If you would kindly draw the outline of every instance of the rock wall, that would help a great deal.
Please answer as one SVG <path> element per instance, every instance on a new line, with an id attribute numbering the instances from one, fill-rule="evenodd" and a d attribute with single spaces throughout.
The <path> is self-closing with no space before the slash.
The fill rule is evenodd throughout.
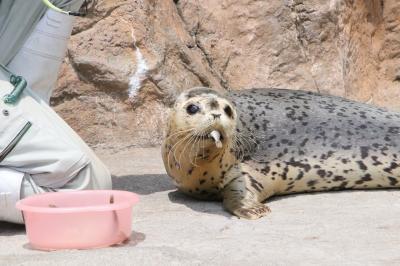
<path id="1" fill-rule="evenodd" d="M 272 87 L 308 90 L 341 96 L 400 111 L 400 2 L 396 0 L 274 0 L 267 1 L 247 0 L 196 1 L 192 0 L 136 0 L 98 0 L 89 17 L 78 19 L 74 28 L 68 51 L 52 101 L 54 108 L 92 147 L 120 149 L 132 146 L 147 146 L 160 144 L 168 109 L 177 94 L 184 89 L 200 85 L 213 87 L 220 90 L 260 87 Z"/>

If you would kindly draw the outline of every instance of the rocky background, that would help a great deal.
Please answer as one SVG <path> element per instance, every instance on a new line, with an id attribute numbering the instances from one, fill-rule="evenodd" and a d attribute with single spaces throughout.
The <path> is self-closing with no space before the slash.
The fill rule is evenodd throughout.
<path id="1" fill-rule="evenodd" d="M 236 90 L 257 87 L 269 87 L 301 89 L 336 95 L 400 111 L 400 1 L 392 0 L 219 0 L 97 0 L 89 16 L 77 20 L 69 46 L 68 54 L 63 65 L 56 90 L 51 101 L 56 110 L 92 147 L 118 150 L 135 146 L 150 146 L 160 144 L 168 110 L 178 92 L 188 88 L 200 85 L 213 87 L 222 90 L 232 89 Z"/>

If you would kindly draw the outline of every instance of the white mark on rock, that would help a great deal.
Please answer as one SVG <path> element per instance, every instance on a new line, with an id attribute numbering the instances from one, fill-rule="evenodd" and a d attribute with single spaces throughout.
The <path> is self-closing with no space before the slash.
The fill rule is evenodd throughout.
<path id="1" fill-rule="evenodd" d="M 140 90 L 142 81 L 145 79 L 147 71 L 148 71 L 148 67 L 144 58 L 143 55 L 138 47 L 136 47 L 136 60 L 137 64 L 135 74 L 130 77 L 129 86 L 129 90 L 128 94 L 130 99 L 134 99 Z"/>
<path id="2" fill-rule="evenodd" d="M 141 88 L 142 81 L 146 78 L 146 74 L 148 70 L 148 67 L 145 59 L 138 46 L 136 46 L 136 39 L 134 35 L 134 31 L 132 27 L 131 28 L 131 35 L 133 40 L 133 44 L 136 50 L 135 55 L 136 53 L 136 70 L 134 74 L 130 77 L 129 84 L 128 94 L 130 101 L 134 101 L 136 96 L 137 96 Z"/>

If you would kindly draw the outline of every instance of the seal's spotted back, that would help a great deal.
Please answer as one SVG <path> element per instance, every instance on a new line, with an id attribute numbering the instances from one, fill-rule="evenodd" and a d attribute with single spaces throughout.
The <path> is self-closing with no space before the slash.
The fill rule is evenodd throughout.
<path id="1" fill-rule="evenodd" d="M 255 170 L 274 179 L 280 179 L 281 183 L 276 193 L 284 193 L 323 190 L 347 188 L 372 188 L 389 187 L 397 185 L 400 174 L 400 169 L 398 163 L 400 139 L 400 115 L 379 108 L 333 96 L 323 96 L 310 92 L 283 90 L 271 90 L 256 89 L 232 94 L 231 98 L 239 112 L 239 128 L 256 139 L 258 149 L 247 155 L 245 163 L 251 164 Z M 298 182 L 303 179 L 308 181 Z"/>

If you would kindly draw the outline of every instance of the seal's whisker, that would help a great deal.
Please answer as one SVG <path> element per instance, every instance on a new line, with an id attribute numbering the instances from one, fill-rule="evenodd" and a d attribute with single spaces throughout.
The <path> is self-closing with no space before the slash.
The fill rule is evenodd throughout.
<path id="1" fill-rule="evenodd" d="M 191 131 L 192 130 L 185 130 L 187 131 L 182 131 L 176 132 L 173 134 L 169 136 L 167 137 L 169 138 L 165 138 L 168 140 L 173 137 L 178 137 L 182 135 Z"/>
<path id="2" fill-rule="evenodd" d="M 184 143 L 189 141 L 192 136 L 192 134 L 190 134 L 186 135 L 183 139 L 185 141 L 180 142 L 180 143 L 175 149 L 174 153 L 174 157 L 175 161 L 177 161 L 179 164 L 180 166 L 181 161 L 180 163 L 180 159 L 176 160 L 176 151 L 177 151 L 179 146 L 184 145 Z M 182 154 L 182 150 L 180 153 L 180 157 L 178 158 L 180 158 Z M 186 146 L 185 144 L 184 148 Z"/>
<path id="3" fill-rule="evenodd" d="M 170 151 L 168 153 L 168 165 L 170 165 L 169 162 L 170 153 L 173 152 L 175 161 L 176 161 L 175 150 L 180 144 L 180 143 L 185 141 L 186 138 L 184 136 L 183 138 L 175 143 L 173 147 L 171 147 Z M 180 137 L 184 134 L 193 130 L 189 130 L 184 132 L 178 132 L 180 133 L 175 135 L 179 137 Z"/>
<path id="4" fill-rule="evenodd" d="M 239 159 L 242 160 L 246 151 L 244 149 L 245 146 L 240 138 L 235 137 L 233 142 L 233 146 L 236 154 Z"/>
<path id="5" fill-rule="evenodd" d="M 242 134 L 238 132 L 240 134 L 236 134 L 235 139 L 237 142 L 238 140 L 238 144 L 242 149 L 243 153 L 247 153 L 252 151 L 255 145 L 256 147 L 257 143 L 257 142 L 246 135 Z"/>
<path id="6" fill-rule="evenodd" d="M 183 155 L 185 151 L 187 146 L 190 146 L 190 142 L 191 144 L 193 140 L 194 142 L 195 140 L 196 135 L 194 134 L 192 134 L 187 143 L 184 147 L 180 155 L 179 160 L 180 162 L 182 155 L 182 153 Z M 189 150 L 189 160 L 190 164 L 192 164 L 191 161 L 191 150 Z"/>
<path id="7" fill-rule="evenodd" d="M 253 142 L 253 144 L 257 145 L 257 143 L 254 139 L 247 135 L 240 132 L 237 132 L 236 135 L 240 138 L 244 140 L 250 144 L 251 146 L 250 142 Z"/>
<path id="8" fill-rule="evenodd" d="M 196 147 L 195 145 L 199 143 L 199 141 L 200 137 L 198 136 L 196 136 L 195 141 L 192 146 L 192 149 L 194 149 L 194 154 L 195 154 L 193 163 L 192 164 L 193 166 L 198 167 L 197 163 L 196 165 L 197 160 L 197 156 L 198 148 L 196 150 L 195 146 Z"/>
<path id="9" fill-rule="evenodd" d="M 188 146 L 191 147 L 190 144 L 191 144 L 193 140 L 195 144 L 196 138 L 199 134 L 199 132 L 200 130 L 195 129 L 188 141 L 184 147 L 181 153 L 178 162 L 179 160 L 179 164 L 182 156 L 182 154 L 184 154 L 186 149 Z M 191 155 L 191 150 L 190 148 L 189 155 L 189 161 L 193 166 Z"/>
<path id="10" fill-rule="evenodd" d="M 197 130 L 196 135 L 196 143 L 199 144 L 203 137 L 209 126 L 210 125 L 206 125 L 203 129 L 199 130 Z M 198 145 L 198 148 L 196 152 L 196 157 L 197 155 L 197 154 L 200 149 L 200 145 Z"/>
<path id="11" fill-rule="evenodd" d="M 212 123 L 207 123 L 203 128 L 202 130 L 198 130 L 197 137 L 197 147 L 195 159 L 195 164 L 197 161 L 198 154 L 201 150 L 202 153 L 202 156 L 200 157 L 204 158 L 204 138 L 203 138 L 205 133 L 208 131 Z M 203 144 L 203 147 L 201 147 L 201 144 Z"/>
<path id="12" fill-rule="evenodd" d="M 199 165 L 196 164 L 196 160 L 197 154 L 196 145 L 198 141 L 198 136 L 196 135 L 194 139 L 194 141 L 191 146 L 190 149 L 190 154 L 189 152 L 191 166 L 192 165 L 196 167 Z"/>
<path id="13" fill-rule="evenodd" d="M 204 158 L 204 138 L 203 138 L 205 134 L 209 129 L 209 128 L 212 123 L 207 123 L 201 130 L 197 130 L 195 134 L 196 134 L 196 138 L 195 141 L 192 146 L 192 149 L 194 149 L 195 156 L 194 160 L 193 165 L 197 166 L 196 164 L 199 151 L 203 152 L 202 153 L 202 158 Z M 202 144 L 202 147 L 199 146 Z"/>
<path id="14" fill-rule="evenodd" d="M 173 158 L 176 164 L 177 161 L 176 159 L 176 155 L 175 153 L 178 147 L 185 141 L 186 141 L 187 138 L 190 137 L 190 134 L 184 137 L 180 140 L 176 142 L 169 152 L 168 155 L 168 167 L 170 164 L 170 160 L 169 162 L 170 158 L 169 160 L 170 156 L 171 151 L 172 153 Z"/>
<path id="15" fill-rule="evenodd" d="M 174 133 L 167 138 L 167 140 L 172 137 L 175 136 L 181 137 L 182 135 L 187 134 L 189 134 L 188 135 L 182 138 L 182 139 L 175 143 L 175 145 L 173 146 L 168 154 L 168 166 L 169 164 L 170 152 L 173 152 L 173 157 L 176 162 L 176 152 L 179 146 L 181 146 L 184 142 L 188 141 L 188 137 L 190 141 L 190 139 L 193 134 L 193 131 L 196 131 L 196 129 L 192 127 L 185 127 L 188 129 L 184 130 L 181 130 Z M 180 163 L 180 160 L 178 160 L 178 163 Z"/>
<path id="16" fill-rule="evenodd" d="M 175 160 L 174 164 L 176 161 L 176 159 L 174 153 L 176 145 L 178 145 L 181 141 L 185 140 L 183 139 L 179 141 L 174 144 L 169 151 L 167 157 L 167 164 L 170 168 L 171 167 L 170 162 L 171 152 L 172 154 L 172 155 Z"/>
<path id="17" fill-rule="evenodd" d="M 186 133 L 194 130 L 193 126 L 192 128 L 191 126 L 190 128 L 188 128 L 184 130 L 180 130 L 175 132 L 167 137 L 166 140 L 168 140 L 172 137 L 177 136 L 181 136 L 179 135 L 184 134 Z"/>
<path id="18" fill-rule="evenodd" d="M 242 151 L 240 147 L 240 144 L 235 144 L 238 143 L 238 140 L 235 139 L 235 141 L 234 139 L 235 143 L 232 143 L 232 149 L 236 157 L 239 159 L 241 158 Z"/>
<path id="19" fill-rule="evenodd" d="M 194 152 L 193 148 L 196 142 L 196 138 L 198 137 L 194 136 L 193 138 L 193 142 L 191 143 L 189 149 L 190 147 L 189 154 L 189 163 L 193 166 L 197 166 L 194 164 L 194 160 L 193 157 L 195 153 L 195 150 Z"/>
<path id="20" fill-rule="evenodd" d="M 189 129 L 183 130 L 182 130 L 179 132 L 174 133 L 174 134 L 169 136 L 170 137 L 174 135 L 178 135 L 180 137 L 182 136 L 179 134 L 187 134 L 187 136 L 186 136 L 175 144 L 178 144 L 175 148 L 174 154 L 174 158 L 176 159 L 176 155 L 175 152 L 180 145 L 183 145 L 184 142 L 187 141 L 189 142 L 192 136 L 195 135 L 198 130 L 196 128 L 190 127 L 186 127 Z M 186 146 L 189 143 L 186 143 L 185 148 Z M 179 145 L 178 142 L 179 142 L 180 142 Z"/>
<path id="21" fill-rule="evenodd" d="M 197 143 L 197 147 L 195 152 L 196 154 L 194 162 L 196 164 L 198 156 L 198 155 L 200 148 L 200 138 L 199 136 L 196 145 Z"/>

